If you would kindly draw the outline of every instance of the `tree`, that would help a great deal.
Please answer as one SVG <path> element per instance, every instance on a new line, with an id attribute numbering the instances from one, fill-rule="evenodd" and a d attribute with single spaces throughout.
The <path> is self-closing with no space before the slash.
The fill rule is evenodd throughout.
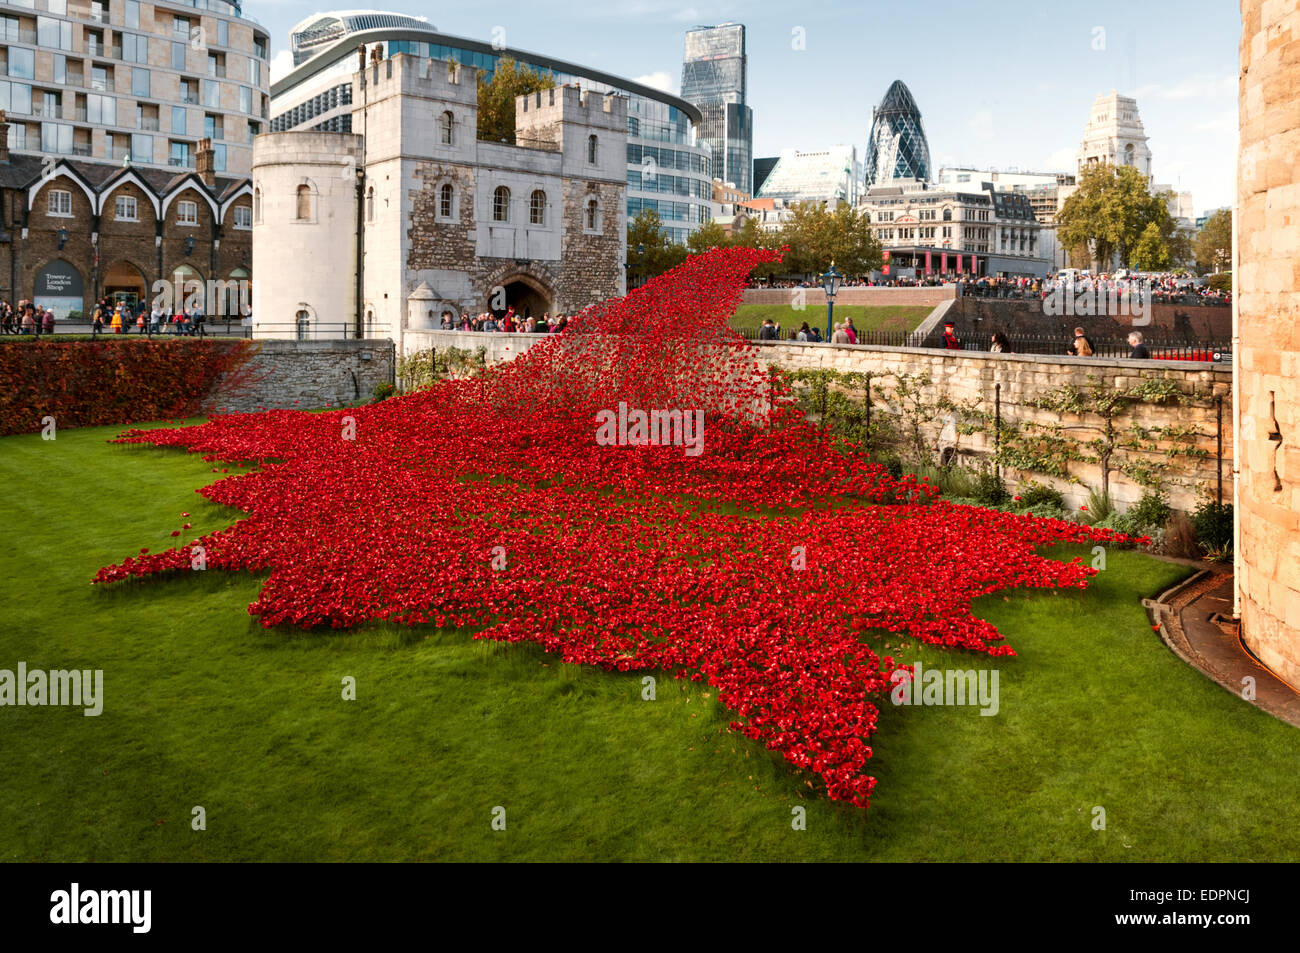
<path id="1" fill-rule="evenodd" d="M 1217 274 L 1230 265 L 1232 258 L 1232 214 L 1230 209 L 1220 209 L 1211 215 L 1197 235 L 1195 241 L 1195 259 L 1198 266 L 1204 270 Z"/>
<path id="2" fill-rule="evenodd" d="M 722 226 L 715 222 L 710 222 L 703 225 L 691 233 L 688 237 L 686 245 L 691 254 L 701 254 L 715 247 L 727 247 L 731 243 Z"/>
<path id="3" fill-rule="evenodd" d="M 1164 271 L 1171 265 L 1170 249 L 1156 222 L 1150 222 L 1144 230 L 1132 254 L 1132 264 L 1138 271 Z"/>
<path id="4" fill-rule="evenodd" d="M 1175 234 L 1176 224 L 1168 210 L 1168 193 L 1151 194 L 1145 177 L 1133 167 L 1104 164 L 1085 167 L 1081 174 L 1078 189 L 1067 198 L 1057 216 L 1059 240 L 1068 249 L 1075 250 L 1087 247 L 1094 264 L 1107 269 L 1116 257 L 1121 267 L 1131 267 L 1134 254 L 1149 225 L 1155 224 L 1164 246 L 1164 256 L 1169 256 L 1169 243 Z M 1147 244 L 1147 253 L 1155 251 L 1153 233 Z"/>
<path id="5" fill-rule="evenodd" d="M 629 284 L 639 283 L 661 274 L 680 264 L 685 260 L 687 251 L 684 246 L 673 243 L 665 232 L 658 214 L 654 210 L 645 209 L 629 222 L 627 229 L 627 257 Z"/>
<path id="6" fill-rule="evenodd" d="M 478 73 L 478 107 L 477 138 L 485 141 L 516 143 L 515 103 L 518 96 L 554 88 L 556 83 L 552 74 L 539 72 L 525 65 L 521 67 L 511 58 L 507 56 L 500 59 L 490 81 L 485 81 L 485 72 Z"/>
<path id="7" fill-rule="evenodd" d="M 791 216 L 781 231 L 781 241 L 791 247 L 786 259 L 786 269 L 791 272 L 821 274 L 833 261 L 839 271 L 848 276 L 865 274 L 881 264 L 881 246 L 871 233 L 868 217 L 847 203 L 842 203 L 833 212 L 822 203 L 796 203 L 791 208 Z"/>
<path id="8" fill-rule="evenodd" d="M 734 247 L 738 247 L 773 250 L 780 250 L 784 243 L 780 232 L 764 231 L 756 217 L 746 217 L 741 225 L 733 231 L 729 243 Z M 784 269 L 786 265 L 774 262 L 761 264 L 755 268 L 753 273 L 756 278 L 767 278 Z"/>

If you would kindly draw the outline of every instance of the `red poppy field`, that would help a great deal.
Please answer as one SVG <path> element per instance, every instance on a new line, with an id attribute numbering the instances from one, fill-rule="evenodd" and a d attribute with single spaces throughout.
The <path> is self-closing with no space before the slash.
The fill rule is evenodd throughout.
<path id="1" fill-rule="evenodd" d="M 726 326 L 750 270 L 770 253 L 732 248 L 695 258 L 626 297 L 591 308 L 523 356 L 471 380 L 452 381 L 374 405 L 319 413 L 284 411 L 222 415 L 196 427 L 127 432 L 119 441 L 183 447 L 211 461 L 218 478 L 200 493 L 248 514 L 228 528 L 191 538 L 164 552 L 141 551 L 96 574 L 99 583 L 199 568 L 270 573 L 250 612 L 264 625 L 327 631 L 378 621 L 468 629 L 479 639 L 534 643 L 568 661 L 620 671 L 664 671 L 710 685 L 736 718 L 731 726 L 815 777 L 830 798 L 866 808 L 873 790 L 870 740 L 898 662 L 882 649 L 889 632 L 955 651 L 997 656 L 1015 654 L 993 625 L 971 614 L 972 599 L 1015 588 L 1084 588 L 1093 569 L 1041 557 L 1035 549 L 1055 543 L 1113 540 L 1116 534 L 1083 525 L 949 505 L 924 483 L 893 479 L 855 446 L 834 443 L 800 417 L 782 380 L 762 366 L 753 348 Z M 679 443 L 603 445 L 595 439 L 598 414 L 620 406 L 703 414 L 702 452 L 689 455 Z"/>

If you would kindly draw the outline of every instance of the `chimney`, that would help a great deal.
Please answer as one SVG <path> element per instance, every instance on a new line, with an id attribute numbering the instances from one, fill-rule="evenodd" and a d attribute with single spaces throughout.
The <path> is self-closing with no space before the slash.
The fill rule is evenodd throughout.
<path id="1" fill-rule="evenodd" d="M 10 159 L 8 141 L 9 124 L 7 120 L 7 116 L 5 110 L 0 110 L 0 162 L 8 163 Z"/>
<path id="2" fill-rule="evenodd" d="M 215 188 L 214 152 L 211 139 L 204 138 L 199 140 L 196 156 L 196 172 L 208 188 Z"/>
<path id="3" fill-rule="evenodd" d="M 358 69 L 362 72 L 364 72 L 366 65 L 366 46 L 362 44 L 357 47 L 358 57 Z"/>

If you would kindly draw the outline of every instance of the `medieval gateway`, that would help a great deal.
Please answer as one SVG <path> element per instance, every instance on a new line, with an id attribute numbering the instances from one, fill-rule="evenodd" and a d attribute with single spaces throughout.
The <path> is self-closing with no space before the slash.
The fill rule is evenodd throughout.
<path id="1" fill-rule="evenodd" d="M 477 139 L 477 70 L 439 60 L 400 54 L 383 61 L 376 56 L 353 77 L 352 133 L 293 131 L 260 135 L 255 141 L 253 163 L 253 266 L 267 268 L 252 295 L 254 337 L 293 337 L 305 340 L 356 336 L 392 338 L 403 354 L 405 331 L 436 328 L 445 310 L 457 315 L 514 308 L 517 314 L 572 313 L 598 301 L 625 294 L 627 100 L 565 86 L 517 98 L 515 144 Z"/>

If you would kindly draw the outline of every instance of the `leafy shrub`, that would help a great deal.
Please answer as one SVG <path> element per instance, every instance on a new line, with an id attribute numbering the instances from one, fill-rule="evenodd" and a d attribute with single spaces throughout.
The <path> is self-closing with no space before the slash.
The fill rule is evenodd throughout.
<path id="1" fill-rule="evenodd" d="M 396 388 L 392 383 L 386 382 L 381 382 L 375 386 L 373 394 L 374 402 L 379 402 L 392 396 L 396 392 Z"/>
<path id="2" fill-rule="evenodd" d="M 1054 488 L 1032 480 L 1021 490 L 1019 503 L 1021 508 L 1040 508 L 1044 506 L 1051 506 L 1064 511 L 1065 503 L 1063 495 Z"/>
<path id="3" fill-rule="evenodd" d="M 896 480 L 901 479 L 903 474 L 903 466 L 901 461 L 896 453 L 883 453 L 878 454 L 873 457 L 874 462 L 884 467 L 892 478 Z"/>
<path id="4" fill-rule="evenodd" d="M 985 505 L 995 506 L 1003 504 L 1010 500 L 1010 495 L 1006 489 L 996 469 L 989 467 L 979 471 L 974 480 L 973 491 L 974 497 Z"/>
<path id="5" fill-rule="evenodd" d="M 1231 272 L 1224 272 L 1219 274 L 1211 275 L 1208 279 L 1207 286 L 1212 290 L 1223 292 L 1231 292 L 1232 276 Z"/>
<path id="6" fill-rule="evenodd" d="M 1154 490 L 1147 490 L 1137 504 L 1124 515 L 1131 526 L 1144 531 L 1164 528 L 1172 513 L 1172 509 L 1162 494 Z"/>
<path id="7" fill-rule="evenodd" d="M 1089 491 L 1088 502 L 1086 506 L 1087 522 L 1092 523 L 1106 520 L 1114 511 L 1114 506 L 1108 494 L 1094 489 Z"/>
<path id="8" fill-rule="evenodd" d="M 1225 547 L 1230 549 L 1234 543 L 1233 506 L 1228 503 L 1220 504 L 1211 500 L 1203 501 L 1194 511 L 1191 518 L 1197 542 L 1207 550 L 1222 551 Z"/>

